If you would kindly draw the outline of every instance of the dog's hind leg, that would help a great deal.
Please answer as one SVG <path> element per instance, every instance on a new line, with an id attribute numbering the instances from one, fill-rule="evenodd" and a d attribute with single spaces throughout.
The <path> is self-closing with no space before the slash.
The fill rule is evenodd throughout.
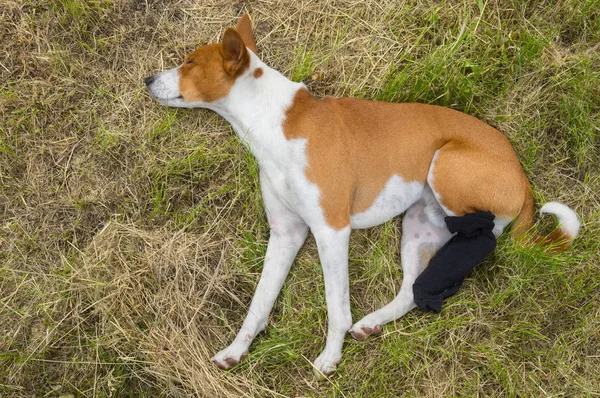
<path id="1" fill-rule="evenodd" d="M 437 217 L 432 223 L 431 218 L 439 212 L 434 208 L 437 202 L 431 200 L 426 193 L 422 199 L 414 204 L 407 210 L 402 223 L 401 258 L 403 273 L 403 279 L 400 291 L 394 300 L 380 309 L 369 314 L 353 325 L 349 332 L 356 340 L 364 340 L 370 335 L 379 333 L 383 325 L 401 317 L 411 310 L 416 307 L 413 295 L 413 284 L 418 276 L 428 264 L 430 260 L 434 255 L 452 236 L 443 222 L 443 215 L 440 215 L 442 227 Z"/>

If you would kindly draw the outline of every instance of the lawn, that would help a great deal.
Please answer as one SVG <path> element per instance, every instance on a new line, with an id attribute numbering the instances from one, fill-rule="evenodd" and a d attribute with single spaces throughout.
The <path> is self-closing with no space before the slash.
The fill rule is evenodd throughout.
<path id="1" fill-rule="evenodd" d="M 0 397 L 130 396 L 135 397 L 285 397 L 600 396 L 600 0 L 405 0 L 231 1 L 211 0 L 1 0 L 0 9 Z M 349 96 L 398 102 L 413 101 L 443 105 L 474 115 L 502 131 L 510 139 L 532 184 L 537 204 L 558 200 L 572 207 L 582 219 L 581 235 L 570 250 L 555 256 L 535 248 L 522 248 L 503 235 L 494 254 L 476 269 L 439 315 L 414 310 L 365 343 L 346 338 L 343 361 L 335 375 L 321 382 L 314 378 L 311 365 L 324 344 L 327 326 L 323 281 L 314 240 L 310 237 L 299 255 L 272 314 L 266 332 L 256 339 L 246 360 L 228 373 L 219 370 L 208 359 L 231 342 L 243 319 L 260 273 L 269 233 L 259 191 L 257 165 L 222 118 L 208 111 L 161 108 L 146 92 L 142 78 L 177 65 L 196 47 L 214 42 L 247 11 L 254 22 L 259 57 L 291 79 L 304 82 L 316 96 Z M 350 251 L 351 306 L 355 320 L 387 303 L 399 290 L 402 274 L 399 262 L 400 222 L 395 219 L 379 227 L 353 232 Z M 553 220 L 541 219 L 539 229 L 547 232 Z"/>

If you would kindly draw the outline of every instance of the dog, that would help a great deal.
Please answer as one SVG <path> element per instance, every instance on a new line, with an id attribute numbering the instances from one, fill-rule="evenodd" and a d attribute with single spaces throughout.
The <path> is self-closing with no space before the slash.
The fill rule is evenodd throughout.
<path id="1" fill-rule="evenodd" d="M 341 361 L 343 340 L 347 332 L 359 341 L 381 331 L 381 326 L 396 319 L 416 307 L 412 287 L 434 254 L 453 237 L 444 221 L 447 216 L 461 216 L 480 211 L 493 214 L 493 236 L 498 237 L 512 221 L 511 236 L 525 243 L 552 246 L 557 250 L 566 249 L 578 234 L 580 222 L 571 208 L 557 202 L 545 203 L 540 212 L 556 215 L 558 228 L 547 237 L 532 233 L 534 212 L 532 189 L 508 140 L 498 130 L 471 116 L 449 108 L 415 103 L 389 103 L 348 98 L 315 98 L 304 84 L 293 82 L 260 60 L 249 17 L 245 13 L 235 28 L 227 28 L 220 43 L 201 47 L 185 57 L 182 65 L 144 79 L 149 92 L 161 105 L 188 108 L 208 108 L 218 113 L 232 125 L 242 143 L 254 154 L 260 169 L 260 186 L 270 230 L 263 270 L 247 315 L 233 343 L 211 358 L 219 368 L 229 369 L 245 357 L 255 336 L 266 328 L 269 315 L 295 257 L 310 230 L 315 237 L 324 277 L 328 318 L 328 330 L 325 347 L 313 364 L 317 375 L 331 375 Z M 348 248 L 351 230 L 379 225 L 402 213 L 401 258 L 404 279 L 397 297 L 387 305 L 352 324 L 349 299 Z"/>

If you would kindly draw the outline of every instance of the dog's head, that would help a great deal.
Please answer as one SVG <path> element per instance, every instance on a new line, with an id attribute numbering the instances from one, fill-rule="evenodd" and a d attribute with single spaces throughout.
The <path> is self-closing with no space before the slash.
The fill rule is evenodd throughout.
<path id="1" fill-rule="evenodd" d="M 212 103 L 226 97 L 237 78 L 241 76 L 248 68 L 250 63 L 250 56 L 248 48 L 256 54 L 256 45 L 248 15 L 244 14 L 235 29 L 229 28 L 225 31 L 221 43 L 208 45 L 199 48 L 184 58 L 183 64 L 176 68 L 155 74 L 144 79 L 151 94 L 163 105 L 181 107 L 207 107 Z"/>

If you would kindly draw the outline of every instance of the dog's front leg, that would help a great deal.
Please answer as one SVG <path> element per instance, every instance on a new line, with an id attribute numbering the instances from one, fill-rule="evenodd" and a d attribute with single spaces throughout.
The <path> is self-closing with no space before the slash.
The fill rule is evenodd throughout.
<path id="1" fill-rule="evenodd" d="M 308 232 L 308 226 L 298 216 L 287 209 L 272 192 L 266 179 L 261 179 L 262 192 L 271 231 L 267 249 L 262 273 L 247 315 L 233 343 L 229 346 L 215 355 L 212 359 L 219 368 L 228 369 L 241 361 L 245 356 L 255 336 L 266 327 L 269 315 L 298 251 L 304 242 Z"/>
<path id="2" fill-rule="evenodd" d="M 319 377 L 320 373 L 324 375 L 332 374 L 341 360 L 343 341 L 346 334 L 352 324 L 352 319 L 350 311 L 348 270 L 348 253 L 350 230 L 349 226 L 337 231 L 330 228 L 325 228 L 312 231 L 315 237 L 323 270 L 328 317 L 328 329 L 326 345 L 323 351 L 314 362 L 315 372 Z"/>

